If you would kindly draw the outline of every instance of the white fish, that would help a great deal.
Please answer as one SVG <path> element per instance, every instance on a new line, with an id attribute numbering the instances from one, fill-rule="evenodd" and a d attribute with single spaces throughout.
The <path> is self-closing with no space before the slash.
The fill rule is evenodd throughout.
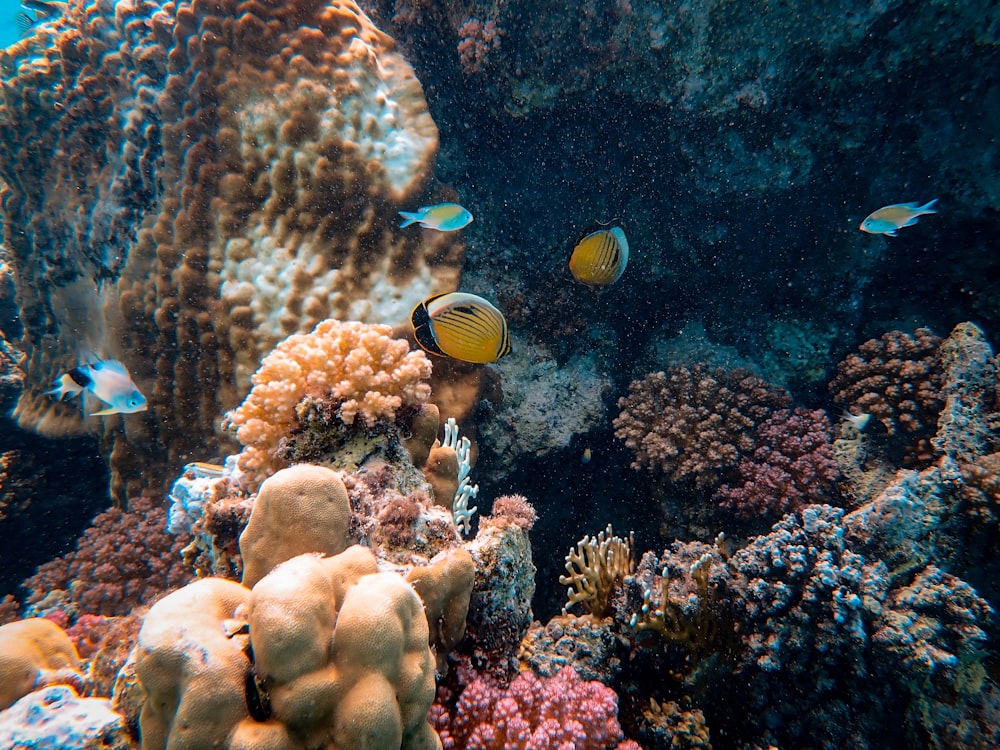
<path id="1" fill-rule="evenodd" d="M 106 408 L 93 412 L 89 416 L 102 416 L 120 413 L 126 414 L 145 411 L 148 405 L 146 399 L 135 385 L 124 365 L 116 360 L 95 360 L 71 369 L 57 380 L 54 388 L 46 393 L 60 400 L 74 397 L 82 392 L 91 394 L 106 404 Z"/>

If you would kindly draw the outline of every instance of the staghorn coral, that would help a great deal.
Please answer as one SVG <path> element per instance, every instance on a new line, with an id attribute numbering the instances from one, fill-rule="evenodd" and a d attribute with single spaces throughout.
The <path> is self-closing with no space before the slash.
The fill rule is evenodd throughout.
<path id="1" fill-rule="evenodd" d="M 714 497 L 721 506 L 743 518 L 780 515 L 811 503 L 831 502 L 835 499 L 834 483 L 839 477 L 838 465 L 834 459 L 830 423 L 824 411 L 798 408 L 777 410 L 756 427 L 754 439 L 757 446 L 751 454 L 740 459 L 735 471 L 737 479 L 718 488 Z"/>
<path id="2" fill-rule="evenodd" d="M 311 333 L 293 335 L 284 340 L 266 357 L 253 377 L 253 388 L 240 406 L 227 414 L 226 423 L 245 447 L 239 458 L 239 467 L 248 474 L 251 482 L 259 484 L 266 476 L 286 463 L 278 454 L 283 442 L 305 426 L 302 422 L 319 420 L 332 431 L 345 433 L 352 428 L 371 428 L 380 423 L 392 422 L 403 407 L 418 406 L 429 398 L 431 388 L 424 382 L 431 372 L 431 363 L 421 350 L 411 351 L 407 341 L 392 338 L 389 326 L 331 320 L 322 321 Z"/>
<path id="3" fill-rule="evenodd" d="M 565 567 L 569 575 L 560 576 L 559 583 L 567 587 L 568 597 L 564 612 L 576 604 L 581 604 L 586 612 L 596 619 L 602 619 L 610 613 L 611 599 L 626 577 L 632 574 L 635 568 L 634 547 L 634 535 L 631 531 L 627 540 L 614 535 L 610 524 L 594 538 L 587 534 L 577 544 L 575 550 L 571 549 L 565 559 Z"/>
<path id="4" fill-rule="evenodd" d="M 119 500 L 162 485 L 189 455 L 213 454 L 219 412 L 236 405 L 262 355 L 288 334 L 311 329 L 328 316 L 398 323 L 422 297 L 456 288 L 464 250 L 456 236 L 399 229 L 396 212 L 426 192 L 437 149 L 437 131 L 412 68 L 352 0 L 300 0 L 279 4 L 200 0 L 162 4 L 130 0 L 75 4 L 7 50 L 0 116 L 0 178 L 3 182 L 4 236 L 24 322 L 25 386 L 16 410 L 20 425 L 51 435 L 98 431 L 111 458 L 113 493 Z M 77 409 L 56 402 L 43 392 L 86 350 L 123 359 L 151 404 L 147 414 L 83 422 Z"/>
<path id="5" fill-rule="evenodd" d="M 53 609 L 61 610 L 72 619 L 84 614 L 127 615 L 137 605 L 150 603 L 155 597 L 190 580 L 192 572 L 181 563 L 181 550 L 189 540 L 185 537 L 173 538 L 166 531 L 167 512 L 147 498 L 137 498 L 131 502 L 127 510 L 112 508 L 96 516 L 91 525 L 79 539 L 74 551 L 39 567 L 37 573 L 22 584 L 28 591 L 27 612 L 41 614 Z"/>
<path id="6" fill-rule="evenodd" d="M 719 481 L 720 471 L 736 464 L 740 457 L 754 449 L 753 430 L 772 410 L 786 406 L 789 401 L 787 394 L 744 370 L 710 370 L 701 364 L 690 367 L 676 367 L 664 372 L 652 373 L 642 380 L 631 382 L 628 395 L 619 399 L 620 415 L 614 419 L 615 434 L 634 452 L 633 468 L 644 468 L 665 474 L 674 482 L 691 482 L 698 488 L 713 486 Z"/>
<path id="7" fill-rule="evenodd" d="M 883 425 L 889 437 L 890 445 L 899 455 L 899 460 L 905 465 L 925 465 L 935 453 L 930 441 L 936 430 L 938 417 L 944 405 L 942 387 L 945 381 L 942 364 L 938 351 L 942 340 L 926 328 L 918 328 L 912 336 L 899 331 L 886 332 L 878 339 L 869 339 L 837 365 L 837 375 L 828 383 L 834 402 L 855 414 L 869 414 Z"/>

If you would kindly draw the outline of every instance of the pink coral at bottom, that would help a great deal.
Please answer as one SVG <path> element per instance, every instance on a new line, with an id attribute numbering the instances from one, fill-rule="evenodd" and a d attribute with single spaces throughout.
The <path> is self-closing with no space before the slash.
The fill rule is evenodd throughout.
<path id="1" fill-rule="evenodd" d="M 540 679 L 530 672 L 521 672 L 505 690 L 487 678 L 477 678 L 465 688 L 451 714 L 438 702 L 432 708 L 430 718 L 438 732 L 445 750 L 603 750 L 614 747 L 618 750 L 640 750 L 634 741 L 623 741 L 623 733 L 617 719 L 618 705 L 616 692 L 596 681 L 583 681 L 572 667 L 566 666 L 554 677 Z"/>

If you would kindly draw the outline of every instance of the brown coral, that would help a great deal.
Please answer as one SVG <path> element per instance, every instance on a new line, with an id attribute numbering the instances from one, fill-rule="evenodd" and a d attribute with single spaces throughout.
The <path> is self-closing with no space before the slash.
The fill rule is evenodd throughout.
<path id="1" fill-rule="evenodd" d="M 219 413 L 237 403 L 261 357 L 285 336 L 332 317 L 399 322 L 422 297 L 456 288 L 464 249 L 455 235 L 399 229 L 397 209 L 411 206 L 428 188 L 438 136 L 413 70 L 394 49 L 394 45 L 351 0 L 298 0 L 279 4 L 200 0 L 159 6 L 138 0 L 119 4 L 71 4 L 60 19 L 41 27 L 7 51 L 0 117 L 0 156 L 6 248 L 10 253 L 23 320 L 26 380 L 16 413 L 22 425 L 55 436 L 88 430 L 102 433 L 113 469 L 113 493 L 120 500 L 149 488 L 160 489 L 189 456 L 214 454 Z M 147 414 L 82 422 L 78 409 L 43 395 L 53 380 L 75 363 L 81 348 L 124 360 L 151 405 Z"/>
<path id="2" fill-rule="evenodd" d="M 926 328 L 918 328 L 912 336 L 899 331 L 891 331 L 863 343 L 856 353 L 849 354 L 837 367 L 837 374 L 828 385 L 835 402 L 854 414 L 869 414 L 882 424 L 889 436 L 890 446 L 898 452 L 900 461 L 905 465 L 923 465 L 933 457 L 935 452 L 930 442 L 936 431 L 938 416 L 945 403 L 941 391 L 945 381 L 938 349 L 942 340 Z"/>
<path id="3" fill-rule="evenodd" d="M 789 402 L 788 394 L 744 370 L 709 369 L 701 364 L 690 367 L 676 367 L 664 372 L 652 373 L 642 380 L 631 383 L 628 394 L 619 400 L 620 414 L 614 421 L 615 433 L 634 453 L 633 467 L 663 472 L 676 482 L 692 482 L 697 487 L 710 487 L 720 480 L 720 470 L 735 465 L 741 456 L 754 449 L 753 430 L 772 410 L 786 406 Z"/>

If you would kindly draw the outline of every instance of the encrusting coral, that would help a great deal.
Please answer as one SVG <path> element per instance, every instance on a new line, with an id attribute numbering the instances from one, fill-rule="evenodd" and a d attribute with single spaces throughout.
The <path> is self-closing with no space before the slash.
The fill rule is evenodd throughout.
<path id="1" fill-rule="evenodd" d="M 4 204 L 4 242 L 14 274 L 24 327 L 25 387 L 16 410 L 20 425 L 54 436 L 89 430 L 100 432 L 111 458 L 113 494 L 120 500 L 165 484 L 189 455 L 214 454 L 219 413 L 237 404 L 262 356 L 290 333 L 309 330 L 328 317 L 400 323 L 419 300 L 457 287 L 465 247 L 456 235 L 400 229 L 397 212 L 423 198 L 430 185 L 439 136 L 412 67 L 396 52 L 394 43 L 350 0 L 295 0 L 281 4 L 199 0 L 163 4 L 128 0 L 118 3 L 75 3 L 6 50 L 0 118 L 0 175 Z M 123 360 L 150 404 L 148 413 L 82 421 L 78 407 L 57 402 L 44 392 L 86 352 Z M 40 160 L 38 153 L 73 155 Z"/>
<path id="2" fill-rule="evenodd" d="M 424 382 L 431 374 L 431 363 L 421 350 L 412 351 L 405 340 L 392 338 L 390 327 L 382 325 L 331 320 L 322 321 L 311 333 L 292 335 L 280 343 L 263 361 L 252 379 L 253 387 L 242 404 L 227 415 L 226 421 L 244 447 L 239 459 L 239 467 L 248 474 L 251 483 L 259 483 L 270 473 L 286 464 L 279 451 L 289 451 L 288 439 L 296 432 L 303 432 L 304 422 L 320 423 L 332 432 L 371 428 L 380 423 L 392 423 L 404 407 L 418 407 L 429 398 L 431 388 Z M 301 448 L 295 458 L 302 461 L 311 457 L 300 455 L 308 450 Z"/>

